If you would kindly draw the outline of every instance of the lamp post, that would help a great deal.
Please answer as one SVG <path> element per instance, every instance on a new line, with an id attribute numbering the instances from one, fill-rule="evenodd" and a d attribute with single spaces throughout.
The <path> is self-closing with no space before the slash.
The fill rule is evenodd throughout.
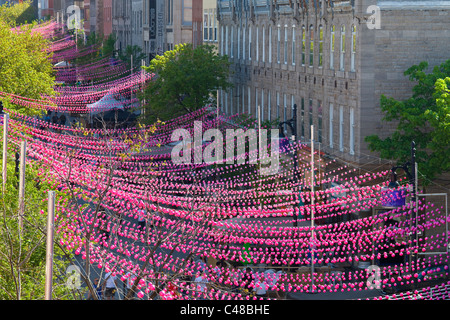
<path id="1" fill-rule="evenodd" d="M 416 150 L 416 146 L 415 141 L 411 141 L 411 161 L 404 164 L 400 166 L 395 166 L 391 168 L 391 180 L 389 184 L 389 188 L 394 189 L 400 186 L 397 181 L 397 177 L 396 170 L 400 168 L 404 170 L 409 180 L 409 183 L 411 187 L 411 194 L 410 207 L 411 211 L 410 228 L 410 246 L 412 247 L 418 243 L 417 235 L 417 207 L 418 209 L 417 200 L 417 173 Z M 417 267 L 417 254 L 411 251 L 409 256 L 410 258 L 410 263 Z M 415 285 L 415 280 L 413 277 L 413 281 Z"/>
<path id="2" fill-rule="evenodd" d="M 293 106 L 293 115 L 291 119 L 283 122 L 279 123 L 279 129 L 282 133 L 283 132 L 282 128 L 284 124 L 287 124 L 290 128 L 292 132 L 292 139 L 296 144 L 297 140 L 297 106 L 295 103 Z M 294 186 L 298 184 L 298 177 L 296 173 L 298 164 L 297 154 L 296 153 L 297 149 L 295 148 L 294 147 L 293 160 L 294 170 L 293 172 Z M 297 225 L 297 216 L 295 212 L 295 205 L 294 203 L 293 217 L 294 221 L 293 222 L 293 226 L 296 227 Z"/>

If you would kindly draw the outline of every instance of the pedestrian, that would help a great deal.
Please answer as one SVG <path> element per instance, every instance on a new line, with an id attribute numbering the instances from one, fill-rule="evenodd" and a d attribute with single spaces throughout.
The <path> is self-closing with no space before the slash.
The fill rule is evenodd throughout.
<path id="1" fill-rule="evenodd" d="M 99 278 L 95 278 L 93 284 L 94 290 L 95 288 L 95 293 L 97 297 L 98 300 L 102 300 L 102 288 L 99 284 Z M 95 300 L 93 296 L 90 291 L 88 291 L 88 295 L 87 300 Z"/>
<path id="2" fill-rule="evenodd" d="M 146 225 L 146 223 L 147 213 L 144 207 L 141 208 L 143 209 L 139 209 L 138 212 L 138 223 L 140 227 L 140 228 L 143 232 Z M 141 201 L 141 205 L 143 206 L 143 203 Z"/>
<path id="3" fill-rule="evenodd" d="M 48 123 L 50 123 L 51 117 L 50 118 L 51 112 L 52 111 L 47 111 L 46 115 L 44 117 L 44 121 Z"/>
<path id="4" fill-rule="evenodd" d="M 59 116 L 59 123 L 61 126 L 65 126 L 66 122 L 66 116 L 64 114 L 61 114 L 60 118 Z"/>
<path id="5" fill-rule="evenodd" d="M 199 296 L 202 300 L 204 297 L 205 292 L 206 294 L 207 284 L 207 276 L 205 271 L 200 272 L 194 281 L 196 284 L 196 288 L 198 293 L 199 291 Z"/>
<path id="6" fill-rule="evenodd" d="M 112 272 L 107 272 L 105 275 L 105 281 L 103 282 L 104 294 L 106 299 L 109 300 L 115 300 L 115 295 L 117 283 L 117 276 L 112 274 Z"/>
<path id="7" fill-rule="evenodd" d="M 125 276 L 125 287 L 124 294 L 126 299 L 134 299 L 135 297 L 135 292 L 133 291 L 132 290 L 133 285 L 136 278 L 130 271 L 128 271 Z M 130 293 L 131 292 L 133 293 Z"/>

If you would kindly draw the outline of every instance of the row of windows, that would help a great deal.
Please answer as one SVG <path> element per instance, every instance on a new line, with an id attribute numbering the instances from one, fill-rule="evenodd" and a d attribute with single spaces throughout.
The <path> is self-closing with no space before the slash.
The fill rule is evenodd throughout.
<path id="1" fill-rule="evenodd" d="M 277 119 L 281 122 L 286 122 L 292 118 L 296 96 L 292 95 L 282 94 L 276 91 L 274 111 L 272 108 L 272 91 L 255 88 L 254 104 L 255 108 L 252 112 L 252 90 L 250 86 L 242 86 L 238 86 L 228 92 L 223 92 L 219 93 L 221 109 L 227 113 L 240 113 L 255 114 L 258 118 L 258 107 L 260 108 L 261 116 L 261 121 L 267 120 L 271 121 Z M 314 99 L 308 99 L 307 103 L 302 96 L 300 102 L 297 108 L 298 137 L 305 138 L 307 129 L 313 125 L 317 126 L 317 138 L 319 143 L 323 143 L 323 103 L 319 99 L 314 107 Z M 338 123 L 338 150 L 341 152 L 348 150 L 351 155 L 355 155 L 355 137 L 354 133 L 355 125 L 355 117 L 354 108 L 350 107 L 347 115 L 345 115 L 343 106 L 339 106 Z M 335 148 L 334 141 L 335 121 L 334 116 L 335 112 L 333 103 L 330 103 L 328 117 L 328 145 L 331 149 Z M 344 128 L 349 127 L 348 149 L 344 147 Z M 315 117 L 317 117 L 316 123 L 313 122 Z M 284 129 L 286 133 L 287 128 L 285 125 Z M 271 117 L 275 113 L 275 119 Z M 233 103 L 237 103 L 235 108 Z M 345 123 L 347 118 L 349 123 Z M 316 106 L 316 112 L 313 111 Z M 311 137 L 310 131 L 308 136 Z M 232 97 L 236 97 L 235 101 Z"/>
<path id="2" fill-rule="evenodd" d="M 273 38 L 273 27 L 269 26 L 266 31 L 266 26 L 260 27 L 238 27 L 225 25 L 227 26 L 221 26 L 221 32 L 220 51 L 222 55 L 227 55 L 233 58 L 245 60 L 252 60 L 254 54 L 254 60 L 259 61 L 266 62 L 266 36 L 268 41 L 268 49 L 267 62 L 272 63 L 273 56 L 272 47 L 275 44 L 275 55 L 276 63 L 280 63 L 296 65 L 297 61 L 297 50 L 300 50 L 300 62 L 302 66 L 307 65 L 313 67 L 315 62 L 319 68 L 323 67 L 324 61 L 324 27 L 320 24 L 317 29 L 317 36 L 315 33 L 316 29 L 314 25 L 297 27 L 294 25 L 290 27 L 286 25 L 282 28 L 279 24 L 276 28 L 276 34 Z M 345 71 L 345 57 L 347 50 L 346 45 L 348 40 L 346 38 L 347 31 L 345 25 L 340 26 L 339 32 L 336 32 L 336 26 L 331 25 L 329 31 L 329 65 L 330 69 L 335 69 L 334 57 L 336 49 L 339 50 L 339 70 Z M 355 72 L 355 59 L 357 46 L 356 41 L 356 26 L 352 25 L 350 31 L 350 71 Z M 339 36 L 339 48 L 336 48 L 336 37 Z M 253 43 L 253 36 L 256 43 Z M 290 51 L 288 47 L 290 43 Z"/>

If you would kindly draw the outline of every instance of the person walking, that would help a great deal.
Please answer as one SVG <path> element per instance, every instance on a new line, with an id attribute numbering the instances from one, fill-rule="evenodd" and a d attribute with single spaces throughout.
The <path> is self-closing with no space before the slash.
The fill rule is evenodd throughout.
<path id="1" fill-rule="evenodd" d="M 105 275 L 105 281 L 103 282 L 104 292 L 105 298 L 108 300 L 115 300 L 115 295 L 117 284 L 117 276 L 112 274 L 112 272 L 107 272 Z"/>
<path id="2" fill-rule="evenodd" d="M 102 288 L 99 284 L 99 278 L 95 278 L 93 284 L 94 290 L 95 288 L 95 293 L 97 297 L 98 300 L 102 300 Z M 87 300 L 95 300 L 93 296 L 90 291 L 88 291 L 88 295 Z"/>

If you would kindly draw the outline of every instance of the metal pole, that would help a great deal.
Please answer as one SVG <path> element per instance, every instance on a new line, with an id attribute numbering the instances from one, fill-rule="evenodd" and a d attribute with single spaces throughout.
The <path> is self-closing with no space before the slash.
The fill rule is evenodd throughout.
<path id="1" fill-rule="evenodd" d="M 297 149 L 296 145 L 297 141 L 297 106 L 298 105 L 294 104 L 293 115 L 292 119 L 293 125 L 294 146 L 294 150 L 293 157 L 294 157 L 293 161 L 294 169 L 293 173 L 294 183 L 294 187 L 298 185 L 297 167 L 298 166 L 297 161 L 297 157 L 298 157 L 297 153 Z M 300 207 L 295 205 L 297 204 L 294 204 L 293 213 L 294 218 L 294 222 L 293 223 L 294 227 L 297 227 L 297 216 L 295 212 L 295 208 L 298 207 L 298 208 Z M 300 195 L 300 190 L 299 185 L 298 187 L 297 194 Z"/>
<path id="2" fill-rule="evenodd" d="M 314 292 L 314 241 L 315 243 L 314 236 L 315 238 L 314 231 L 314 127 L 315 126 L 311 125 L 311 292 Z"/>
<path id="3" fill-rule="evenodd" d="M 219 90 L 217 90 L 217 95 L 216 99 L 217 105 L 217 119 L 218 121 L 219 113 L 219 109 L 220 111 L 219 104 Z"/>
<path id="4" fill-rule="evenodd" d="M 52 300 L 52 286 L 53 264 L 53 251 L 54 229 L 54 225 L 55 203 L 55 191 L 48 191 L 48 207 L 47 230 L 46 256 L 46 269 L 45 292 L 45 300 Z"/>
<path id="5" fill-rule="evenodd" d="M 145 67 L 145 62 L 143 58 L 141 61 L 142 66 L 141 75 L 141 83 L 142 93 L 144 93 L 145 75 L 145 71 L 143 67 Z M 144 114 L 145 112 L 145 105 L 146 101 L 145 99 L 145 95 L 142 96 L 144 96 L 142 106 L 141 114 Z"/>
<path id="6" fill-rule="evenodd" d="M 4 194 L 6 190 L 7 172 L 7 151 L 8 133 L 9 119 L 9 115 L 4 113 L 3 118 L 3 149 L 2 168 L 2 172 L 3 184 L 2 188 Z"/>
<path id="7" fill-rule="evenodd" d="M 25 206 L 24 198 L 25 190 L 25 175 L 26 153 L 26 145 L 27 145 L 26 141 L 22 141 L 21 143 L 20 160 L 20 165 L 19 186 L 19 229 L 22 230 L 23 226 L 23 218 Z"/>
<path id="8" fill-rule="evenodd" d="M 415 228 L 416 213 L 417 208 L 416 205 L 416 190 L 415 186 L 416 174 L 415 170 L 416 164 L 415 153 L 416 149 L 414 140 L 411 143 L 411 172 L 410 185 L 412 186 L 411 203 L 411 213 L 412 213 L 410 226 L 411 226 L 410 230 L 411 234 L 411 240 L 415 239 L 416 235 L 416 231 L 412 229 Z M 417 254 L 412 252 L 412 263 L 413 261 L 415 267 L 417 267 Z M 418 249 L 417 247 L 416 250 Z"/>
<path id="9" fill-rule="evenodd" d="M 258 131 L 258 147 L 259 167 L 259 186 L 261 191 L 261 164 L 262 158 L 261 153 L 262 155 L 261 133 L 261 108 L 259 104 L 258 107 Z M 262 201 L 263 200 L 259 199 L 260 205 L 260 214 L 262 211 Z"/>

